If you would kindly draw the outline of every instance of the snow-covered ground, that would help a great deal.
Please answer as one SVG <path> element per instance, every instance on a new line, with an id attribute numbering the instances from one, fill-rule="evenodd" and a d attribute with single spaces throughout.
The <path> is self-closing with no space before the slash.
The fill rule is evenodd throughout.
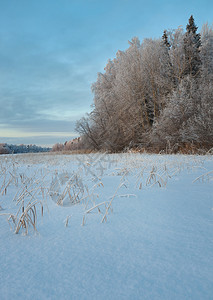
<path id="1" fill-rule="evenodd" d="M 125 154 L 108 155 L 104 154 L 74 155 L 34 154 L 0 156 L 0 299 L 155 299 L 213 299 L 213 156 L 154 155 L 129 153 Z M 36 207 L 37 221 L 37 234 L 32 226 L 27 227 L 27 218 L 24 223 L 18 223 L 23 210 L 27 211 L 27 206 L 34 201 Z M 33 207 L 28 211 L 31 216 L 36 212 Z M 19 224 L 19 234 L 13 234 Z M 40 214 L 43 205 L 43 218 Z M 28 236 L 24 227 L 28 228 Z M 12 215 L 16 223 L 12 222 Z"/>

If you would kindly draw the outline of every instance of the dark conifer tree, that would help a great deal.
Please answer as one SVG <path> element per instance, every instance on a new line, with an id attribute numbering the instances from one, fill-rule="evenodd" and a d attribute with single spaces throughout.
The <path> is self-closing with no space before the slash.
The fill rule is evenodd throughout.
<path id="1" fill-rule="evenodd" d="M 163 43 L 169 50 L 171 46 L 168 40 L 168 37 L 167 32 L 165 29 L 162 37 Z"/>
<path id="2" fill-rule="evenodd" d="M 184 43 L 185 61 L 185 66 L 184 75 L 191 75 L 194 77 L 198 76 L 201 66 L 200 52 L 201 42 L 201 37 L 199 33 L 196 32 L 198 28 L 195 24 L 192 14 L 186 27 L 186 31 L 184 39 Z"/>
<path id="3" fill-rule="evenodd" d="M 161 74 L 162 77 L 167 77 L 170 84 L 167 86 L 168 90 L 165 89 L 166 94 L 169 94 L 167 93 L 171 92 L 171 88 L 174 88 L 176 85 L 176 81 L 172 64 L 169 52 L 170 52 L 171 46 L 170 42 L 169 41 L 168 34 L 166 30 L 165 29 L 162 36 L 162 40 L 161 45 L 163 49 L 162 48 L 161 61 L 162 61 Z"/>

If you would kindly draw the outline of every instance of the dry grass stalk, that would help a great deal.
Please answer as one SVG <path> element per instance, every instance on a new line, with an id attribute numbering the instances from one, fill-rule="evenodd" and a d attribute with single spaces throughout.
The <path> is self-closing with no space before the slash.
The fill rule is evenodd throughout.
<path id="1" fill-rule="evenodd" d="M 18 222 L 17 220 L 16 226 L 15 233 L 18 234 L 21 228 L 24 229 L 25 229 L 25 234 L 28 234 L 29 230 L 29 226 L 32 225 L 34 230 L 35 231 L 37 232 L 36 226 L 37 222 L 37 215 L 36 206 L 40 204 L 41 208 L 41 214 L 43 217 L 43 206 L 42 202 L 37 200 L 31 203 L 28 203 L 27 207 L 25 209 L 23 205 L 22 208 L 22 212 L 19 218 L 17 218 Z"/>
<path id="2" fill-rule="evenodd" d="M 146 185 L 151 187 L 155 185 L 156 184 L 158 184 L 160 188 L 161 187 L 166 187 L 167 180 L 165 179 L 163 179 L 163 174 L 164 176 L 166 172 L 165 172 L 161 175 L 155 171 L 157 171 L 157 168 L 153 166 L 153 167 L 146 181 Z"/>
<path id="3" fill-rule="evenodd" d="M 83 217 L 82 226 L 86 225 L 85 224 L 85 214 Z"/>
<path id="4" fill-rule="evenodd" d="M 90 213 L 92 211 L 97 208 L 99 213 L 101 212 L 99 208 L 100 206 L 105 205 L 105 208 L 108 203 L 109 205 L 109 201 L 105 201 L 103 202 L 98 204 L 87 210 L 85 213 L 86 214 Z"/>
<path id="5" fill-rule="evenodd" d="M 65 223 L 65 227 L 68 227 L 69 220 L 71 217 L 69 214 L 66 218 Z"/>
<path id="6" fill-rule="evenodd" d="M 126 188 L 125 182 L 121 182 L 118 186 L 114 194 L 111 199 L 111 200 L 107 206 L 105 212 L 105 213 L 101 221 L 102 224 L 105 220 L 106 223 L 107 219 L 107 216 L 109 212 L 110 209 L 112 211 L 111 207 L 112 203 L 112 202 L 116 196 L 119 189 L 123 186 L 125 186 Z M 121 180 L 123 180 L 123 179 L 125 175 L 124 175 Z"/>
<path id="7" fill-rule="evenodd" d="M 213 173 L 213 170 L 210 171 L 197 177 L 193 182 L 194 183 L 197 181 L 201 180 L 204 181 L 205 179 L 210 180 L 213 178 L 213 176 L 209 176 Z"/>

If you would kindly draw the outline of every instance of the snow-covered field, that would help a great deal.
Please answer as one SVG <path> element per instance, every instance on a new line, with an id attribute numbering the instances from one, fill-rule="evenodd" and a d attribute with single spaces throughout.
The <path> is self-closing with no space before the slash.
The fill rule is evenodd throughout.
<path id="1" fill-rule="evenodd" d="M 34 154 L 0 156 L 0 299 L 159 299 L 213 299 L 213 156 L 154 155 L 129 153 L 125 154 L 108 155 L 104 154 L 74 155 Z"/>

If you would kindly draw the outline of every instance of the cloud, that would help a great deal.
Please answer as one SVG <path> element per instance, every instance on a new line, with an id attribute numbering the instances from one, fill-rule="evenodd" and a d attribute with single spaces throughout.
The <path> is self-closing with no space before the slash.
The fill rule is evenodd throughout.
<path id="1" fill-rule="evenodd" d="M 91 69 L 87 65 L 85 69 L 83 65 L 76 66 L 76 62 L 72 62 L 67 56 L 62 53 L 54 53 L 47 55 L 47 53 L 41 49 L 43 45 L 38 45 L 36 52 L 34 48 L 27 47 L 27 54 L 22 51 L 17 55 L 10 53 L 11 49 L 16 49 L 16 42 L 9 39 L 7 44 L 0 50 L 0 65 L 5 66 L 0 71 L 0 104 L 1 108 L 0 113 L 0 119 L 2 123 L 18 126 L 28 121 L 32 122 L 30 127 L 33 127 L 35 122 L 47 118 L 47 120 L 76 120 L 76 116 L 82 116 L 89 108 L 93 98 L 90 94 L 90 84 L 87 78 Z M 39 121 L 37 127 L 42 123 Z M 8 46 L 10 51 L 6 51 Z M 54 127 L 57 127 L 57 121 L 56 123 Z M 23 49 L 25 48 L 23 41 Z"/>

